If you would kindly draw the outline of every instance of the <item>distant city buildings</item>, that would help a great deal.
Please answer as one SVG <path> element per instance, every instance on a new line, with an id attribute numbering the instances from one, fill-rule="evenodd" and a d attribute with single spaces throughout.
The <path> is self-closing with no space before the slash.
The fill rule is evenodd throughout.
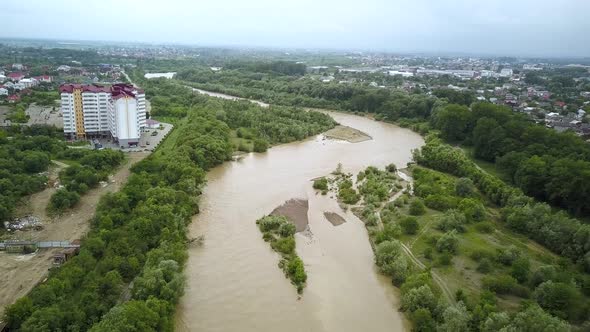
<path id="1" fill-rule="evenodd" d="M 145 96 L 144 92 L 129 84 L 115 84 L 111 86 L 71 84 L 65 84 L 60 86 L 59 90 L 61 94 L 61 103 L 64 125 L 64 134 L 71 139 L 78 138 L 111 137 L 122 146 L 138 144 L 141 133 L 146 128 Z"/>

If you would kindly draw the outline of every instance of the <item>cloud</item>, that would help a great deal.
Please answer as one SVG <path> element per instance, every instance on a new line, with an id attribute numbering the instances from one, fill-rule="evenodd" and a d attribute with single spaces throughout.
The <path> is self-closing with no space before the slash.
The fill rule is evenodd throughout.
<path id="1" fill-rule="evenodd" d="M 563 55 L 590 56 L 590 45 L 587 41 L 590 22 L 584 16 L 590 9 L 590 1 L 578 0 L 545 1 L 515 0 L 474 1 L 470 0 L 345 0 L 227 0 L 205 1 L 173 0 L 112 0 L 90 1 L 58 0 L 30 0 L 18 2 L 3 1 L 0 5 L 0 19 L 3 23 L 2 36 L 9 37 L 188 43 L 186 44 L 276 46 L 280 47 L 366 49 L 406 52 L 461 52 L 515 55 Z"/>

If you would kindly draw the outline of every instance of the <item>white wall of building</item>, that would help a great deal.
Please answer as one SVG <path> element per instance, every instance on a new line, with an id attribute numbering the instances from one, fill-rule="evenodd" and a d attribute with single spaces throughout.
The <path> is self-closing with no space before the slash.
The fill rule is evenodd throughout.
<path id="1" fill-rule="evenodd" d="M 114 116 L 114 126 L 111 130 L 112 135 L 118 139 L 121 143 L 130 142 L 138 142 L 141 132 L 138 117 L 138 103 L 136 99 L 131 97 L 122 97 L 114 100 L 114 106 L 113 110 Z"/>
<path id="2" fill-rule="evenodd" d="M 64 129 L 64 133 L 69 134 L 74 134 L 76 133 L 74 103 L 74 99 L 73 94 L 67 93 L 61 93 L 61 107 L 63 115 Z"/>

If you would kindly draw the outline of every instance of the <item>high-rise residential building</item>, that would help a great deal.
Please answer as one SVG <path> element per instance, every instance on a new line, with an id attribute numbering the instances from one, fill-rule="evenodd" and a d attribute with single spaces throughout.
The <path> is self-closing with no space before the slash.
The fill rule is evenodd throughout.
<path id="1" fill-rule="evenodd" d="M 146 115 L 145 108 L 145 95 L 143 91 L 129 84 L 115 84 L 111 86 L 71 84 L 60 85 L 61 101 L 65 134 L 69 139 L 108 137 L 112 138 L 122 146 L 137 144 L 141 133 L 145 128 Z"/>

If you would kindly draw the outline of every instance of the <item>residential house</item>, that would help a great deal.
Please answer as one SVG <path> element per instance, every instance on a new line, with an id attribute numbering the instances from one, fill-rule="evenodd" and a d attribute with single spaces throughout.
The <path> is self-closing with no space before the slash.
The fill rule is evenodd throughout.
<path id="1" fill-rule="evenodd" d="M 57 69 L 57 71 L 68 72 L 71 70 L 71 67 L 66 65 L 60 65 Z"/>
<path id="2" fill-rule="evenodd" d="M 24 86 L 26 88 L 34 87 L 34 86 L 38 85 L 38 81 L 34 78 L 25 78 L 19 81 L 20 84 L 21 82 Z"/>
<path id="3" fill-rule="evenodd" d="M 27 86 L 23 83 L 18 82 L 20 83 L 15 83 L 13 87 L 16 90 L 23 90 L 27 88 Z"/>
<path id="4" fill-rule="evenodd" d="M 14 63 L 13 65 L 12 63 L 12 69 L 15 70 L 21 71 L 21 70 L 25 69 L 25 66 L 22 64 L 18 63 Z"/>
<path id="5" fill-rule="evenodd" d="M 21 72 L 13 72 L 8 74 L 8 77 L 11 81 L 16 82 L 21 80 L 25 78 L 25 75 Z"/>
<path id="6" fill-rule="evenodd" d="M 7 77 L 3 74 L 0 74 L 0 83 L 4 82 L 5 80 L 6 82 Z"/>
<path id="7" fill-rule="evenodd" d="M 52 81 L 52 77 L 48 75 L 44 75 L 35 77 L 34 78 L 41 83 L 51 83 Z"/>
<path id="8" fill-rule="evenodd" d="M 1 87 L 0 88 L 0 96 L 7 96 L 8 94 L 8 89 Z"/>
<path id="9" fill-rule="evenodd" d="M 12 88 L 10 89 L 14 88 L 14 83 L 9 81 L 3 84 L 5 88 Z"/>
<path id="10" fill-rule="evenodd" d="M 19 102 L 21 98 L 20 97 L 19 95 L 12 95 L 7 98 L 7 99 L 9 103 L 14 103 Z"/>

